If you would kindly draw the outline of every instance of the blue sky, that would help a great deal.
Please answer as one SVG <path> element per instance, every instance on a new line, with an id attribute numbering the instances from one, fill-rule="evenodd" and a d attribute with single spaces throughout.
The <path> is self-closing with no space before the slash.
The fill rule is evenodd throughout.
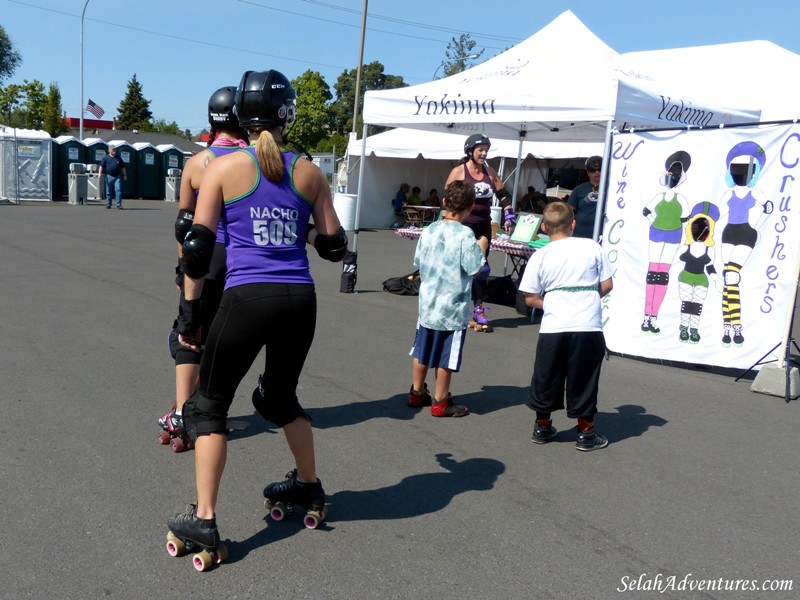
<path id="1" fill-rule="evenodd" d="M 331 87 L 343 70 L 356 67 L 360 40 L 363 0 L 132 0 L 89 0 L 84 19 L 84 103 L 89 97 L 106 109 L 106 118 L 112 118 L 127 89 L 127 83 L 135 72 L 155 117 L 197 132 L 206 126 L 206 101 L 217 87 L 237 84 L 243 71 L 276 68 L 292 79 L 308 69 L 319 71 Z M 387 74 L 400 75 L 411 85 L 429 81 L 445 57 L 448 41 L 468 32 L 487 59 L 530 36 L 566 10 L 570 10 L 608 45 L 620 52 L 659 49 L 752 40 L 768 40 L 800 54 L 800 0 L 770 0 L 741 4 L 720 0 L 561 0 L 505 0 L 498 2 L 423 0 L 369 0 L 364 62 L 381 61 Z M 22 58 L 22 65 L 6 83 L 21 83 L 23 79 L 58 83 L 67 115 L 80 116 L 80 48 L 81 14 L 86 0 L 0 0 L 0 21 Z M 591 56 L 583 64 L 564 64 L 563 77 L 580 77 L 583 70 L 591 68 Z M 743 65 L 743 81 L 748 68 L 758 68 L 754 65 Z"/>

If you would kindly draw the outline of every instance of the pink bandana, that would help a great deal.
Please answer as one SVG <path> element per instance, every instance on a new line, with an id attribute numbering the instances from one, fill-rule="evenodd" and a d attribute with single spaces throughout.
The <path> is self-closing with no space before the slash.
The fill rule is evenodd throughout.
<path id="1" fill-rule="evenodd" d="M 244 140 L 240 139 L 234 141 L 228 138 L 217 138 L 212 144 L 212 146 L 226 146 L 226 147 L 238 145 L 241 148 L 245 148 L 249 146 Z"/>

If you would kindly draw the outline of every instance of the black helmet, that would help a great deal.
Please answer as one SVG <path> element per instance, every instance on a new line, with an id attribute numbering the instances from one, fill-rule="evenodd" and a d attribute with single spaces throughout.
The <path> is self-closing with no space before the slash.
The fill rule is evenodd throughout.
<path id="1" fill-rule="evenodd" d="M 258 72 L 254 71 L 245 72 L 236 93 L 235 112 L 241 127 L 287 125 L 294 121 L 296 114 L 295 105 L 296 93 L 289 80 L 281 73 L 275 70 Z"/>
<path id="2" fill-rule="evenodd" d="M 465 142 L 464 146 L 464 150 L 465 154 L 470 155 L 475 147 L 479 145 L 486 145 L 487 147 L 491 147 L 491 143 L 488 137 L 482 134 L 473 134 L 468 137 Z"/>
<path id="3" fill-rule="evenodd" d="M 209 123 L 212 127 L 227 126 L 238 127 L 238 121 L 234 112 L 234 107 L 236 88 L 231 86 L 228 86 L 217 89 L 212 95 L 209 100 L 208 109 L 208 117 Z"/>

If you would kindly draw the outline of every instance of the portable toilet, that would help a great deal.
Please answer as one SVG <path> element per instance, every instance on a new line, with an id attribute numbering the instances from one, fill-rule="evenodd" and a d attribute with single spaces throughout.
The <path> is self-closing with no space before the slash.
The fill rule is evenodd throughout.
<path id="1" fill-rule="evenodd" d="M 159 199 L 161 170 L 161 154 L 157 148 L 151 144 L 146 142 L 137 142 L 133 144 L 137 151 L 137 158 L 138 162 L 137 169 L 138 173 L 137 180 L 137 187 L 138 195 L 144 199 Z"/>
<path id="2" fill-rule="evenodd" d="M 108 152 L 108 143 L 100 138 L 86 138 L 83 142 L 86 148 L 85 154 L 86 162 L 89 165 L 93 164 L 98 165 L 107 154 Z"/>
<path id="3" fill-rule="evenodd" d="M 53 197 L 53 174 L 52 167 L 53 145 L 51 136 L 45 131 L 19 129 L 0 126 L 0 199 L 7 199 L 13 202 L 24 200 L 51 201 Z"/>
<path id="4" fill-rule="evenodd" d="M 88 177 L 88 194 L 87 198 L 90 200 L 100 200 L 105 199 L 105 185 L 100 180 L 98 174 L 99 164 L 108 152 L 108 144 L 100 138 L 86 138 L 83 142 L 86 147 L 85 151 Z"/>
<path id="5" fill-rule="evenodd" d="M 137 187 L 138 175 L 138 153 L 135 147 L 126 141 L 122 140 L 109 140 L 109 146 L 115 148 L 118 156 L 125 163 L 127 179 L 122 182 L 122 198 L 136 198 L 140 197 Z"/>
<path id="6" fill-rule="evenodd" d="M 183 169 L 184 161 L 184 155 L 182 150 L 171 144 L 163 144 L 156 146 L 161 154 L 161 174 L 159 177 L 159 198 L 163 199 L 166 198 L 166 178 L 169 169 Z"/>
<path id="7" fill-rule="evenodd" d="M 72 136 L 63 135 L 57 137 L 52 140 L 53 148 L 53 197 L 67 197 L 69 188 L 68 182 L 71 163 L 86 163 L 86 153 L 87 149 L 84 143 Z"/>

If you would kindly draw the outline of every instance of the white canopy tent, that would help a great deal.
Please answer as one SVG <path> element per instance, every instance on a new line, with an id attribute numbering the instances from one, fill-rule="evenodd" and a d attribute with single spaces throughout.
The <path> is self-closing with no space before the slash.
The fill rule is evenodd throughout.
<path id="1" fill-rule="evenodd" d="M 421 187 L 423 199 L 432 187 L 440 192 L 451 169 L 464 155 L 463 151 L 464 135 L 400 128 L 367 137 L 364 158 L 368 168 L 364 170 L 363 183 L 359 180 L 356 161 L 350 164 L 347 179 L 347 191 L 362 189 L 363 204 L 359 223 L 361 227 L 385 227 L 395 219 L 391 203 L 401 183 L 405 182 Z M 524 142 L 522 149 L 521 171 L 517 182 L 523 192 L 529 185 L 542 192 L 546 186 L 546 170 L 552 166 L 565 166 L 570 159 L 602 154 L 603 142 Z M 515 140 L 494 139 L 489 152 L 490 162 L 505 181 L 515 174 L 506 164 L 506 159 L 517 159 L 520 145 Z M 362 140 L 353 140 L 348 147 L 348 156 L 358 158 L 361 152 Z M 509 182 L 506 187 L 510 190 L 513 183 Z"/>
<path id="2" fill-rule="evenodd" d="M 365 131 L 368 124 L 452 132 L 465 136 L 480 131 L 494 139 L 517 139 L 520 145 L 518 156 L 521 161 L 522 141 L 604 141 L 606 154 L 613 124 L 658 127 L 687 126 L 706 127 L 737 122 L 757 122 L 759 111 L 728 107 L 721 90 L 682 86 L 674 81 L 659 82 L 650 76 L 627 66 L 617 53 L 598 38 L 570 11 L 566 11 L 530 38 L 505 52 L 473 68 L 450 77 L 415 86 L 365 93 L 363 114 Z M 564 65 L 592 65 L 568 81 L 563 81 Z M 356 224 L 359 220 L 362 192 L 360 188 L 356 205 Z"/>
<path id="3" fill-rule="evenodd" d="M 710 87 L 727 90 L 731 96 L 731 100 L 746 106 L 756 106 L 761 110 L 760 121 L 792 120 L 800 117 L 800 106 L 797 99 L 800 95 L 800 56 L 769 41 L 756 40 L 733 43 L 625 53 L 621 56 L 629 65 L 657 76 L 677 72 L 683 82 L 699 89 Z"/>

